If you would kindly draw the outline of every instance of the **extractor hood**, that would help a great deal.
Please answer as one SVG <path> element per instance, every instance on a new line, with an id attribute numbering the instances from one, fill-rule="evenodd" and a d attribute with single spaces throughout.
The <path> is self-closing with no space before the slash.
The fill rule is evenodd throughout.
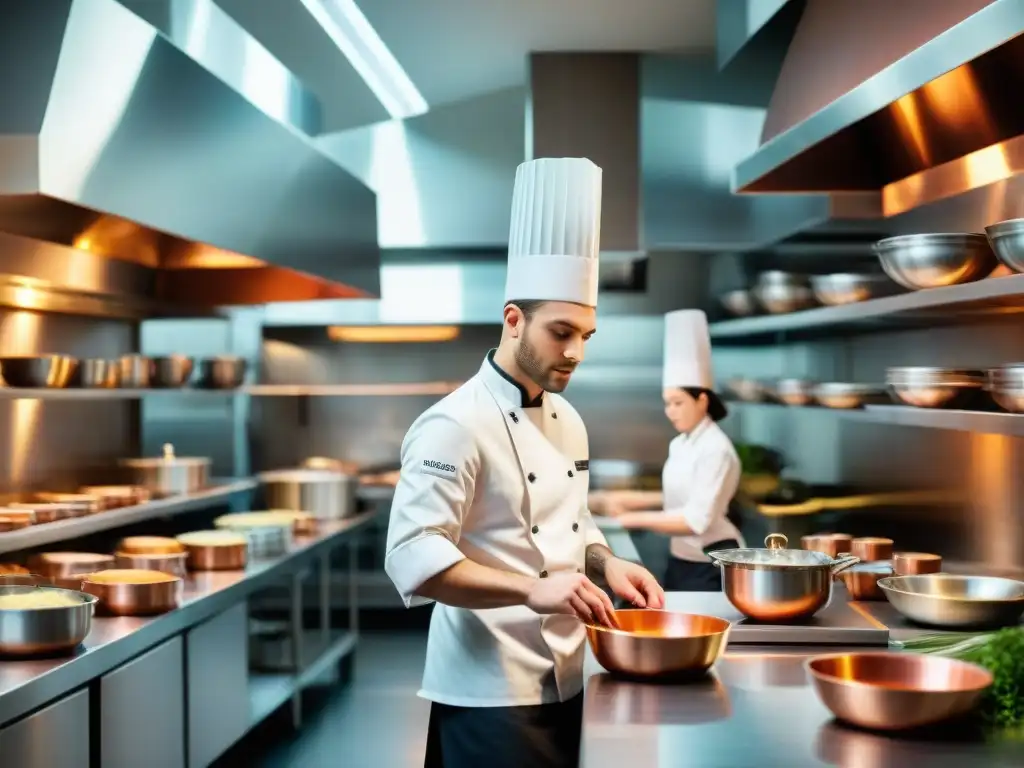
<path id="1" fill-rule="evenodd" d="M 1024 78 L 1024 4 L 1017 0 L 958 0 L 952 3 L 929 0 L 833 0 L 807 4 L 792 40 L 770 102 L 760 147 L 734 169 L 733 188 L 742 192 L 881 191 L 884 215 L 892 216 L 1010 178 L 1024 170 L 1024 107 L 1019 97 Z"/>
<path id="2" fill-rule="evenodd" d="M 0 32 L 0 88 L 5 98 L 0 116 L 0 230 L 160 269 L 163 294 L 203 303 L 262 303 L 267 300 L 366 296 L 380 292 L 375 194 L 319 151 L 301 131 L 303 120 L 316 119 L 308 94 L 210 0 L 145 0 L 146 9 L 172 9 L 162 30 L 115 0 L 51 0 L 6 4 Z"/>
<path id="3" fill-rule="evenodd" d="M 719 71 L 715 54 L 668 56 L 627 53 L 535 53 L 530 55 L 526 157 L 585 156 L 603 168 L 602 251 L 640 256 L 651 251 L 740 252 L 764 248 L 791 236 L 847 221 L 854 229 L 880 217 L 878 194 L 745 196 L 732 194 L 731 177 L 733 166 L 757 147 L 774 76 L 764 72 L 760 77 Z"/>

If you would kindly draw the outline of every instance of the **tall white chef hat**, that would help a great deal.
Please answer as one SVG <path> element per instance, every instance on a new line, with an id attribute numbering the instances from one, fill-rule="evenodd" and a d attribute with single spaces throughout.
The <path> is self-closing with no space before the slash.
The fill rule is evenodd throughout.
<path id="1" fill-rule="evenodd" d="M 709 330 L 705 312 L 698 310 L 678 310 L 665 314 L 663 370 L 663 388 L 685 388 L 706 390 L 709 401 L 709 414 L 716 422 L 726 415 L 725 406 L 715 394 Z"/>
<path id="2" fill-rule="evenodd" d="M 602 169 L 589 160 L 584 158 L 542 158 L 523 163 L 517 169 L 512 205 L 505 301 L 526 300 L 568 301 L 594 307 L 597 303 L 602 185 Z"/>

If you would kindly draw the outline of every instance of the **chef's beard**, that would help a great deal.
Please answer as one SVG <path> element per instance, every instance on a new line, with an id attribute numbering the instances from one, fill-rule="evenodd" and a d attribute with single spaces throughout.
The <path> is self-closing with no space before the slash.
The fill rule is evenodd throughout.
<path id="1" fill-rule="evenodd" d="M 556 375 L 556 369 L 560 368 L 565 371 L 575 370 L 575 365 L 571 364 L 564 360 L 557 364 L 548 364 L 543 361 L 535 348 L 529 340 L 529 330 L 527 329 L 515 351 L 515 359 L 518 366 L 531 380 L 545 391 L 558 393 L 563 391 L 569 383 L 569 377 Z"/>

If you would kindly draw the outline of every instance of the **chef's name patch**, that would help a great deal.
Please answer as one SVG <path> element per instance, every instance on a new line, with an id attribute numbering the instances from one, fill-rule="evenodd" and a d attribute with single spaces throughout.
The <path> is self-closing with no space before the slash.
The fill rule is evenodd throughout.
<path id="1" fill-rule="evenodd" d="M 575 464 L 575 469 L 577 472 L 588 471 L 589 469 L 589 460 L 578 460 L 574 462 Z"/>
<path id="2" fill-rule="evenodd" d="M 457 475 L 457 468 L 453 465 L 449 463 L 426 459 L 424 459 L 421 466 L 421 471 L 426 474 L 429 474 L 448 479 L 455 479 Z"/>

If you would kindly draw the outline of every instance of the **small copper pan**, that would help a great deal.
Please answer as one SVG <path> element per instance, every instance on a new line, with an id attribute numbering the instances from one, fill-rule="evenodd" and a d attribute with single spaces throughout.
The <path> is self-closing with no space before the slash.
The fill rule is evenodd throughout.
<path id="1" fill-rule="evenodd" d="M 192 571 L 244 570 L 247 564 L 248 540 L 244 534 L 219 530 L 188 533 L 177 538 L 186 548 L 188 555 L 188 567 Z"/>
<path id="2" fill-rule="evenodd" d="M 101 501 L 98 497 L 92 495 L 79 493 L 67 493 L 41 492 L 36 494 L 34 499 L 47 504 L 64 504 L 73 506 L 79 509 L 82 514 L 92 514 L 102 510 Z"/>
<path id="3" fill-rule="evenodd" d="M 847 534 L 835 533 L 820 533 L 801 537 L 801 548 L 824 553 L 835 559 L 844 554 L 850 554 L 853 537 Z"/>
<path id="4" fill-rule="evenodd" d="M 894 575 L 892 565 L 889 561 L 877 561 L 875 562 L 861 562 L 839 572 L 838 576 L 845 585 L 851 600 L 860 601 L 882 601 L 886 600 L 885 594 L 877 584 L 878 580 Z"/>
<path id="5" fill-rule="evenodd" d="M 101 507 L 106 510 L 136 505 L 148 502 L 152 496 L 145 487 L 129 485 L 114 485 L 112 486 L 85 486 L 79 489 L 80 493 L 86 494 L 97 497 L 100 501 Z"/>
<path id="6" fill-rule="evenodd" d="M 185 546 L 174 538 L 154 536 L 134 536 L 121 539 L 116 551 L 129 555 L 149 555 L 178 554 L 187 552 Z"/>
<path id="7" fill-rule="evenodd" d="M 34 510 L 11 507 L 0 507 L 0 517 L 13 521 L 14 527 L 10 530 L 16 530 L 34 525 L 36 521 L 36 514 Z"/>
<path id="8" fill-rule="evenodd" d="M 28 564 L 32 571 L 48 578 L 57 579 L 72 579 L 83 574 L 114 567 L 114 556 L 92 553 L 68 552 L 51 552 L 34 555 L 30 558 Z"/>
<path id="9" fill-rule="evenodd" d="M 941 556 L 929 553 L 913 552 L 896 552 L 892 559 L 894 573 L 898 576 L 913 575 L 922 575 L 940 573 L 942 566 L 942 560 Z"/>
<path id="10" fill-rule="evenodd" d="M 888 561 L 892 559 L 894 543 L 892 539 L 877 537 L 860 537 L 852 540 L 850 554 L 858 557 L 865 562 L 871 562 Z"/>
<path id="11" fill-rule="evenodd" d="M 35 516 L 35 522 L 40 525 L 83 516 L 89 513 L 87 509 L 80 505 L 61 503 L 49 503 L 38 501 L 36 502 L 20 502 L 12 503 L 8 506 L 15 509 L 32 510 Z"/>
<path id="12" fill-rule="evenodd" d="M 117 552 L 115 556 L 115 565 L 117 569 L 142 570 L 158 571 L 180 577 L 185 577 L 187 573 L 187 564 L 188 556 L 187 552 L 134 554 L 133 553 Z"/>
<path id="13" fill-rule="evenodd" d="M 98 609 L 103 613 L 122 616 L 128 615 L 139 616 L 160 614 L 175 609 L 181 604 L 184 584 L 180 577 L 159 571 L 130 569 L 112 569 L 89 574 L 83 578 L 81 590 L 98 598 Z"/>

